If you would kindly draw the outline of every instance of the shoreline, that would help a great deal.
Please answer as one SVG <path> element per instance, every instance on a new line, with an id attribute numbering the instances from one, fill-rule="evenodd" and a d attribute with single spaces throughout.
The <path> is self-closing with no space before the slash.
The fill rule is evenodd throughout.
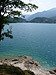
<path id="1" fill-rule="evenodd" d="M 0 60 L 0 65 L 4 64 L 11 65 L 16 66 L 14 67 L 19 67 L 23 70 L 29 70 L 35 73 L 35 75 L 51 75 L 49 71 L 44 71 L 41 67 L 41 66 L 38 62 L 33 60 L 32 57 L 28 56 L 24 56 L 26 55 L 22 56 L 23 57 L 19 56 L 18 58 L 10 59 L 6 59 Z"/>
<path id="2" fill-rule="evenodd" d="M 44 71 L 48 71 L 53 69 L 55 66 L 49 65 L 51 63 L 46 63 L 46 61 L 39 58 L 40 57 L 37 58 L 30 56 L 32 58 L 33 61 L 37 61 L 41 66 L 41 67 Z M 18 55 L 12 54 L 14 55 L 8 55 L 0 56 L 0 60 L 4 60 L 7 59 L 9 60 L 21 58 L 25 55 L 19 54 L 21 55 Z M 28 56 L 30 55 L 26 55 L 27 56 Z"/>

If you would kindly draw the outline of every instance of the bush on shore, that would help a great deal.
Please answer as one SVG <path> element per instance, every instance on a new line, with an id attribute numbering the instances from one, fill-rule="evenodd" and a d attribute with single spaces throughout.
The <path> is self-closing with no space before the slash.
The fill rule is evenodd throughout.
<path id="1" fill-rule="evenodd" d="M 11 65 L 10 66 L 5 64 L 4 65 L 0 65 L 0 75 L 36 75 L 34 73 L 28 70 L 23 71 L 23 70 L 18 67 L 15 67 Z"/>

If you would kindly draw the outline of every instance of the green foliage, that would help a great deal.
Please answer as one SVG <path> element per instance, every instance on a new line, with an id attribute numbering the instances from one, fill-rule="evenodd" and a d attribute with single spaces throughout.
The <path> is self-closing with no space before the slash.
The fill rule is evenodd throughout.
<path id="1" fill-rule="evenodd" d="M 7 24 L 8 24 L 8 18 L 4 17 L 2 21 L 2 23 Z"/>
<path id="2" fill-rule="evenodd" d="M 10 17 L 12 16 L 13 17 L 17 15 L 18 16 L 22 15 L 21 14 L 21 12 L 19 11 L 14 10 L 14 8 L 17 8 L 21 10 L 27 11 L 31 11 L 39 7 L 35 5 L 30 3 L 26 4 L 20 0 L 0 0 L 0 13 L 1 11 L 0 16 L 1 18 L 1 14 L 4 18 L 5 14 L 8 14 L 5 16 Z M 2 13 L 3 13 L 3 14 L 2 15 Z"/>
<path id="3" fill-rule="evenodd" d="M 19 68 L 20 67 L 15 67 L 11 65 L 12 66 L 9 66 L 5 64 L 4 65 L 0 65 L 0 75 L 34 75 L 34 73 L 28 70 L 24 71 Z"/>
<path id="4" fill-rule="evenodd" d="M 24 73 L 25 71 L 25 75 L 36 75 L 34 73 L 29 70 L 25 70 Z"/>
<path id="5" fill-rule="evenodd" d="M 7 74 L 10 75 L 24 75 L 24 73 L 20 68 L 12 66 L 4 65 L 0 65 L 0 73 L 5 73 L 5 75 Z"/>
<path id="6" fill-rule="evenodd" d="M 19 8 L 17 9 L 23 10 L 29 12 L 27 11 L 31 11 L 38 8 L 39 7 L 34 4 L 29 3 L 27 4 L 26 4 L 20 0 L 0 0 L 0 39 L 1 41 L 4 36 L 2 36 L 2 32 L 4 28 L 4 24 L 8 24 L 9 20 L 10 17 L 14 17 L 14 21 L 16 16 L 17 16 L 17 17 L 21 15 L 22 15 L 21 11 L 17 11 L 13 9 Z M 12 35 L 8 36 L 8 37 L 12 37 L 10 36 Z M 7 38 L 7 33 L 6 36 Z M 17 20 L 18 20 L 18 19 L 17 18 Z"/>

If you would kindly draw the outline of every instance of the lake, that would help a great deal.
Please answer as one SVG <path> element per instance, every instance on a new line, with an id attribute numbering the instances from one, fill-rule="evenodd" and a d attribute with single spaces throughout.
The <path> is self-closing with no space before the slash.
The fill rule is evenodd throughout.
<path id="1" fill-rule="evenodd" d="M 0 58 L 4 58 L 2 57 L 7 58 L 8 56 L 12 57 L 16 57 L 20 55 L 27 55 L 33 57 L 34 60 L 38 61 L 43 68 L 49 70 L 53 68 L 54 67 L 56 67 L 56 24 L 52 24 L 42 23 L 10 23 L 10 26 L 12 26 L 12 31 L 13 39 L 5 38 L 4 41 L 0 41 Z M 6 27 L 7 29 L 7 26 Z"/>

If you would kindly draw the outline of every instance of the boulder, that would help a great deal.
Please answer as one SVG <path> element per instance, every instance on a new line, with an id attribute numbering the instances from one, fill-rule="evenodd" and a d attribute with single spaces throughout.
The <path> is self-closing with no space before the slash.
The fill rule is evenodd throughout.
<path id="1" fill-rule="evenodd" d="M 3 63 L 0 63 L 0 65 L 3 65 Z"/>
<path id="2" fill-rule="evenodd" d="M 50 74 L 56 74 L 56 68 L 53 68 L 50 72 L 49 70 Z"/>
<path id="3" fill-rule="evenodd" d="M 38 66 L 38 62 L 34 61 L 34 63 L 37 67 Z"/>
<path id="4" fill-rule="evenodd" d="M 27 56 L 23 56 L 23 58 L 27 59 L 29 57 Z"/>
<path id="5" fill-rule="evenodd" d="M 30 59 L 29 64 L 34 64 L 34 61 L 31 61 Z"/>
<path id="6" fill-rule="evenodd" d="M 53 68 L 52 71 L 54 71 L 56 74 L 56 68 Z"/>
<path id="7" fill-rule="evenodd" d="M 5 60 L 7 60 L 6 58 Z"/>
<path id="8" fill-rule="evenodd" d="M 55 72 L 53 71 L 49 71 L 50 74 L 55 74 Z"/>
<path id="9" fill-rule="evenodd" d="M 34 64 L 34 61 L 30 60 L 26 60 L 28 61 L 25 61 L 25 63 L 30 64 Z"/>
<path id="10" fill-rule="evenodd" d="M 20 62 L 17 61 L 13 64 L 18 64 Z"/>
<path id="11" fill-rule="evenodd" d="M 24 61 L 22 57 L 21 59 L 18 60 L 20 64 L 21 63 Z"/>
<path id="12" fill-rule="evenodd" d="M 18 59 L 12 59 L 12 61 L 18 61 Z"/>

